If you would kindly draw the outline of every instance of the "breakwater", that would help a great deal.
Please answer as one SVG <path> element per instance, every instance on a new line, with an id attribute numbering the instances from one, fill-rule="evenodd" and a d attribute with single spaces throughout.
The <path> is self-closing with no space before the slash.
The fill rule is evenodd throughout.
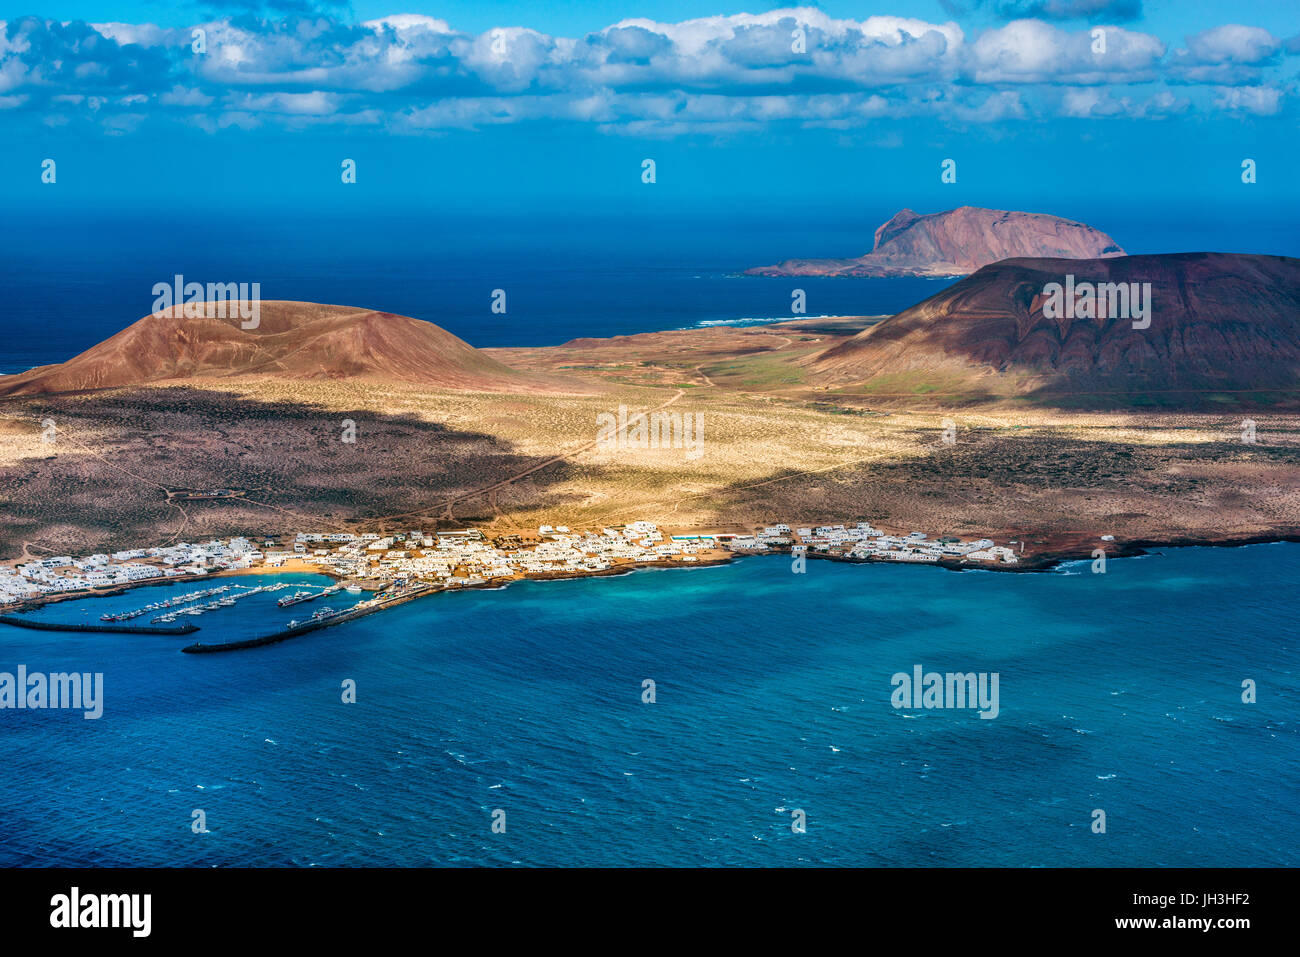
<path id="1" fill-rule="evenodd" d="M 167 626 L 133 625 L 103 625 L 76 623 L 43 622 L 12 615 L 0 615 L 0 623 L 36 630 L 62 632 L 107 633 L 157 635 L 183 635 L 192 633 L 198 630 L 198 626 L 190 624 Z"/>
<path id="2" fill-rule="evenodd" d="M 307 622 L 267 635 L 256 638 L 211 644 L 198 642 L 181 649 L 184 654 L 201 654 L 243 650 L 275 644 L 317 630 L 360 618 L 378 611 L 398 605 L 422 596 L 444 590 L 436 585 L 412 590 L 384 601 L 361 608 L 355 608 L 321 620 Z"/>

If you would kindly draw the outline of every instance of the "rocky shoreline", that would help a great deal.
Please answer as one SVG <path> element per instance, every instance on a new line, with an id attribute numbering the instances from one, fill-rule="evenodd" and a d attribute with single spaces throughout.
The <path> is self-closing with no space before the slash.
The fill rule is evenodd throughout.
<path id="1" fill-rule="evenodd" d="M 872 557 L 860 558 L 809 552 L 806 558 L 852 564 L 918 565 L 941 568 L 956 572 L 975 570 L 1009 574 L 1050 572 L 1064 564 L 1081 561 L 1091 561 L 1094 557 L 1091 550 L 1069 548 L 1033 553 L 1020 559 L 1016 564 L 972 564 L 959 561 L 941 560 L 930 562 L 904 561 Z M 1158 550 L 1174 548 L 1232 548 L 1284 542 L 1300 543 L 1300 530 L 1272 534 L 1264 534 L 1221 539 L 1207 539 L 1191 537 L 1178 537 L 1167 539 L 1140 539 L 1099 543 L 1096 547 L 1104 549 L 1107 560 L 1143 556 Z M 754 553 L 759 555 L 790 554 L 790 547 Z"/>

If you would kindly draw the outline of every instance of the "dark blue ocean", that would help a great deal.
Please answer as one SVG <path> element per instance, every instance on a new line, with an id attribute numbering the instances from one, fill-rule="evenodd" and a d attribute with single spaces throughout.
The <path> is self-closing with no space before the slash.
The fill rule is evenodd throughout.
<path id="1" fill-rule="evenodd" d="M 792 289 L 805 290 L 807 315 L 890 315 L 944 289 L 950 280 L 900 279 L 773 279 L 738 276 L 743 269 L 798 257 L 852 257 L 871 251 L 874 229 L 896 212 L 900 204 L 883 198 L 855 209 L 657 209 L 531 211 L 226 209 L 212 196 L 198 207 L 97 210 L 74 206 L 6 210 L 0 226 L 0 276 L 6 333 L 0 340 L 0 375 L 65 360 L 120 331 L 153 309 L 153 286 L 181 274 L 188 282 L 259 282 L 262 298 L 318 301 L 386 310 L 434 322 L 479 347 L 555 345 L 577 337 L 601 337 L 736 321 L 791 318 Z M 1092 203 L 1050 211 L 1092 223 L 1136 253 L 1212 250 L 1300 255 L 1300 235 L 1286 211 L 1248 218 L 1214 209 L 1099 209 Z M 490 312 L 494 289 L 506 290 L 506 315 Z"/>
<path id="2" fill-rule="evenodd" d="M 0 626 L 0 671 L 103 671 L 105 714 L 95 722 L 71 712 L 0 711 L 5 785 L 0 790 L 0 865 L 941 865 L 1192 866 L 1300 864 L 1300 651 L 1290 599 L 1300 576 L 1300 544 L 1176 550 L 1111 562 L 1103 576 L 1080 564 L 1040 575 L 811 562 L 805 575 L 791 574 L 788 558 L 748 558 L 727 567 L 641 572 L 610 579 L 518 584 L 503 590 L 441 595 L 273 646 L 229 655 L 185 656 L 178 648 L 197 637 L 211 642 L 271 630 L 290 616 L 265 595 L 204 616 L 193 638 L 41 633 Z M 1001 713 L 990 721 L 969 710 L 898 711 L 890 706 L 890 675 L 921 665 L 927 670 L 997 672 Z M 60 603 L 37 614 L 62 620 L 94 620 L 107 609 L 138 607 L 184 586 L 160 585 L 112 598 Z M 1258 703 L 1241 702 L 1243 679 L 1257 683 Z M 204 810 L 209 834 L 191 833 L 194 810 Z M 357 703 L 340 702 L 344 680 L 356 680 Z M 643 679 L 656 681 L 657 702 L 641 703 Z M 1106 811 L 1106 834 L 1090 830 L 1094 809 Z M 793 811 L 806 812 L 807 833 L 791 832 Z M 490 831 L 495 810 L 505 811 L 506 833 Z"/>

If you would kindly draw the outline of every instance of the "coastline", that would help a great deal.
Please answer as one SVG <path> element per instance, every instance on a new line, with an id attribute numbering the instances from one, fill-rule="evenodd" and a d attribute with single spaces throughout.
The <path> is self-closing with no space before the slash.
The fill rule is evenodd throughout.
<path id="1" fill-rule="evenodd" d="M 1003 574 L 1025 574 L 1052 572 L 1065 563 L 1092 561 L 1095 557 L 1089 549 L 1065 549 L 1039 552 L 1020 559 L 1016 564 L 995 563 L 979 564 L 951 560 L 923 561 L 904 561 L 874 557 L 857 558 L 813 552 L 805 554 L 808 559 L 856 565 L 873 564 L 934 567 L 953 572 L 979 571 Z M 1166 539 L 1136 539 L 1129 541 L 1099 542 L 1095 547 L 1104 549 L 1107 560 L 1145 556 L 1156 550 L 1180 548 L 1231 548 L 1280 543 L 1300 543 L 1300 532 L 1281 533 L 1220 539 L 1201 539 L 1186 537 Z M 791 552 L 789 546 L 775 549 L 736 554 L 735 558 L 782 555 L 789 556 Z"/>
<path id="2" fill-rule="evenodd" d="M 456 584 L 425 584 L 359 610 L 359 606 L 320 622 L 306 622 L 262 636 L 208 644 L 198 641 L 179 650 L 186 654 L 206 654 L 261 648 L 383 611 L 422 598 L 460 590 L 503 589 L 522 581 L 567 581 L 621 576 L 640 571 L 666 571 L 727 566 L 741 558 L 791 558 L 791 546 L 778 546 L 756 551 L 731 551 L 690 562 L 674 559 L 630 562 L 598 571 L 558 572 L 535 572 L 504 579 L 452 579 Z M 284 567 L 223 568 L 200 575 L 188 575 L 115 586 L 100 593 L 93 590 L 32 598 L 4 610 L 7 616 L 74 599 L 121 596 L 137 588 L 181 583 L 190 584 L 218 577 L 321 575 L 337 581 L 350 581 L 368 592 L 380 592 L 387 584 L 349 577 L 305 559 L 294 558 Z M 1048 573 L 1067 563 L 1093 560 L 1093 552 L 1076 546 L 1042 551 L 1014 564 L 1002 563 L 975 564 L 943 559 L 926 562 L 871 557 L 859 558 L 808 551 L 806 558 L 846 564 L 903 564 L 938 567 L 950 572 L 982 571 L 1020 573 Z M 1106 559 L 1137 558 L 1165 549 L 1232 549 L 1251 545 L 1300 544 L 1300 532 L 1281 532 L 1210 540 L 1189 537 L 1104 543 Z M 84 631 L 88 629 L 68 627 L 55 631 Z"/>
<path id="3" fill-rule="evenodd" d="M 1136 539 L 1101 543 L 1096 547 L 1109 546 L 1104 548 L 1107 559 L 1138 557 L 1151 554 L 1153 550 L 1180 548 L 1233 548 L 1286 542 L 1300 544 L 1300 530 L 1272 533 L 1210 539 L 1183 536 L 1164 539 Z M 1004 572 L 1036 572 L 1051 571 L 1065 563 L 1090 560 L 1094 557 L 1091 552 L 1080 549 L 1064 549 L 1057 551 L 1043 551 L 1023 560 L 1021 565 L 989 567 L 981 570 Z M 965 566 L 954 570 L 971 570 L 972 566 Z"/>
<path id="4" fill-rule="evenodd" d="M 190 575 L 115 585 L 103 590 L 88 589 L 30 598 L 3 609 L 6 614 L 19 614 L 66 601 L 119 596 L 138 589 L 181 583 L 191 584 L 217 578 L 297 574 L 317 574 L 339 581 L 352 580 L 367 592 L 381 590 L 372 579 L 350 579 L 328 568 L 298 558 L 292 567 L 277 566 L 214 570 L 203 575 Z M 875 557 L 853 558 L 809 551 L 805 554 L 808 559 L 857 565 L 874 564 L 937 567 L 951 572 L 980 571 L 1015 574 L 1051 572 L 1063 564 L 1094 559 L 1091 549 L 1065 547 L 1032 553 L 1023 557 L 1015 564 L 998 563 L 978 564 L 947 560 L 929 561 L 902 561 Z M 724 556 L 696 561 L 633 562 L 601 570 L 570 573 L 532 573 L 504 580 L 489 580 L 433 589 L 429 593 L 489 588 L 499 589 L 521 580 L 548 581 L 617 576 L 644 569 L 687 569 L 725 565 L 747 557 L 791 556 L 791 547 L 784 546 L 760 551 L 730 552 Z M 1144 556 L 1155 550 L 1178 548 L 1230 548 L 1279 543 L 1300 543 L 1300 529 L 1235 537 L 1201 538 L 1182 536 L 1165 539 L 1138 539 L 1098 543 L 1093 546 L 1104 549 L 1107 560 Z"/>
<path id="5" fill-rule="evenodd" d="M 255 638 L 206 644 L 200 641 L 179 649 L 184 654 L 207 654 L 247 650 L 276 644 L 434 595 L 471 590 L 502 590 L 522 581 L 564 581 L 603 577 L 620 577 L 642 571 L 666 571 L 725 566 L 744 558 L 790 556 L 789 548 L 737 554 L 691 563 L 678 561 L 658 562 L 634 562 L 620 567 L 585 573 L 530 574 L 502 581 L 482 580 L 448 587 L 428 586 L 395 596 L 379 604 L 350 610 L 322 621 L 308 622 Z M 1044 556 L 1043 560 L 1031 566 L 1008 565 L 974 566 L 946 561 L 926 562 L 907 562 L 878 558 L 849 558 L 845 556 L 810 554 L 810 558 L 855 565 L 882 564 L 932 565 L 956 572 L 979 570 L 998 572 L 1042 573 L 1051 571 L 1068 562 L 1091 560 L 1091 555 L 1059 554 Z M 1300 543 L 1300 535 L 1289 534 L 1281 536 L 1259 536 L 1215 542 L 1193 541 L 1162 542 L 1142 541 L 1130 542 L 1107 554 L 1108 558 L 1142 557 L 1153 549 L 1221 547 L 1232 548 L 1285 542 Z M 232 574 L 280 574 L 309 573 L 306 569 L 293 570 L 277 569 L 272 572 L 230 570 Z"/>

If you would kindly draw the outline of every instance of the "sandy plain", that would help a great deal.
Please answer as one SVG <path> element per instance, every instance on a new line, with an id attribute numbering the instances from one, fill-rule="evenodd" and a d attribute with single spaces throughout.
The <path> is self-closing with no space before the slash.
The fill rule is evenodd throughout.
<path id="1" fill-rule="evenodd" d="M 431 390 L 407 383 L 253 377 L 197 380 L 72 395 L 11 397 L 0 404 L 0 559 L 101 550 L 231 535 L 479 526 L 496 533 L 559 524 L 585 528 L 647 518 L 675 532 L 743 530 L 778 521 L 797 524 L 866 520 L 888 530 L 1024 541 L 1027 564 L 1065 555 L 1087 555 L 1104 534 L 1118 542 L 1234 542 L 1300 535 L 1300 414 L 1228 407 L 1220 411 L 1073 411 L 1024 402 L 972 404 L 955 394 L 843 395 L 808 385 L 801 360 L 875 320 L 846 318 L 646 334 L 545 348 L 484 350 L 511 367 L 603 382 L 609 391 L 585 396 Z M 680 448 L 610 448 L 597 443 L 599 415 L 615 413 L 621 404 L 633 414 L 657 409 L 700 417 L 699 456 Z M 202 502 L 166 500 L 169 489 L 240 488 L 245 497 Z M 1247 417 L 1255 423 L 1255 442 L 1243 440 Z M 344 442 L 348 421 L 355 424 L 356 442 Z"/>

